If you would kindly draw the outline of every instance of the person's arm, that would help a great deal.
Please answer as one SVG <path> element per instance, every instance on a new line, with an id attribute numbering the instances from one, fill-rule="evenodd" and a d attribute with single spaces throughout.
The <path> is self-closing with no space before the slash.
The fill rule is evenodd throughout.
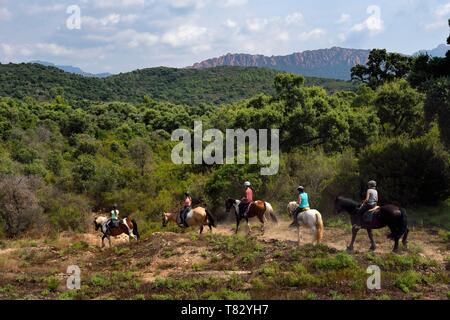
<path id="1" fill-rule="evenodd" d="M 302 199 L 300 195 L 299 194 L 299 198 L 298 202 L 299 206 L 301 205 L 302 201 Z"/>
<path id="2" fill-rule="evenodd" d="M 370 193 L 369 194 L 369 189 L 366 194 L 366 198 L 365 199 L 363 202 L 364 204 L 368 202 Z"/>

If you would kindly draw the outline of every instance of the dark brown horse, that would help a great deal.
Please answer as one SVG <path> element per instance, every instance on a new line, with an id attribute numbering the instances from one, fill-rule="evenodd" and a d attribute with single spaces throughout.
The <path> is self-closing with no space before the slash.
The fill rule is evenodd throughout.
<path id="1" fill-rule="evenodd" d="M 374 251 L 377 248 L 373 238 L 372 229 L 380 229 L 387 226 L 392 233 L 387 237 L 395 241 L 393 251 L 397 253 L 399 240 L 403 235 L 402 242 L 405 248 L 407 247 L 407 239 L 409 231 L 407 224 L 407 216 L 404 209 L 391 204 L 381 206 L 373 215 L 372 222 L 367 222 L 363 219 L 363 215 L 358 213 L 359 203 L 351 199 L 340 197 L 336 197 L 334 205 L 334 213 L 337 214 L 344 211 L 350 213 L 352 228 L 352 239 L 350 244 L 347 248 L 348 251 L 353 251 L 353 246 L 359 229 L 366 229 L 371 243 L 370 250 Z"/>
<path id="2" fill-rule="evenodd" d="M 255 201 L 251 203 L 246 217 L 244 217 L 244 212 L 240 212 L 242 207 L 241 205 L 240 207 L 241 201 L 239 200 L 228 198 L 225 203 L 226 207 L 226 211 L 229 212 L 233 208 L 235 209 L 236 223 L 236 228 L 235 233 L 238 234 L 239 227 L 241 220 L 245 218 L 249 230 L 248 231 L 249 235 L 251 232 L 251 227 L 249 223 L 249 218 L 257 217 L 261 224 L 261 232 L 264 233 L 265 214 L 268 213 L 270 216 L 273 222 L 277 222 L 277 219 L 270 204 L 263 201 Z"/>

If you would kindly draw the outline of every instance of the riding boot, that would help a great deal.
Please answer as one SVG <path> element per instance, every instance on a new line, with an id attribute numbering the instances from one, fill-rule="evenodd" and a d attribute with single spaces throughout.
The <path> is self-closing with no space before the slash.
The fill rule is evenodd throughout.
<path id="1" fill-rule="evenodd" d="M 290 225 L 289 227 L 297 227 L 299 226 L 298 219 L 299 209 L 296 209 L 294 213 L 293 214 L 293 221 Z"/>

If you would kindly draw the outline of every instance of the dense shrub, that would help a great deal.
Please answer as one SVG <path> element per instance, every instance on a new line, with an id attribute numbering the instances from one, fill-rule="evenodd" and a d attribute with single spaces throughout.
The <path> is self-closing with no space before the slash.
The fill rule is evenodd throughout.
<path id="1" fill-rule="evenodd" d="M 408 139 L 404 137 L 395 138 L 381 142 L 371 146 L 362 152 L 360 158 L 360 164 L 361 176 L 367 179 L 374 179 L 378 181 L 382 202 L 394 201 L 404 206 L 410 205 L 433 204 L 450 196 L 450 156 L 443 148 L 436 133 L 432 132 L 426 136 L 414 139 Z"/>

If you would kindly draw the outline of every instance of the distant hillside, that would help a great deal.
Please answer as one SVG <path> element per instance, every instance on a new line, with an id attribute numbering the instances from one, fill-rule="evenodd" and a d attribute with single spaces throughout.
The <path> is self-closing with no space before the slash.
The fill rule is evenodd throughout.
<path id="1" fill-rule="evenodd" d="M 272 94 L 274 77 L 278 72 L 271 69 L 230 67 L 210 68 L 204 70 L 188 69 L 158 68 L 144 69 L 103 78 L 86 77 L 62 71 L 54 67 L 48 67 L 38 64 L 2 64 L 0 68 L 0 96 L 9 96 L 19 98 L 30 96 L 43 100 L 50 99 L 60 95 L 68 99 L 85 99 L 99 101 L 117 101 L 140 102 L 146 94 L 154 99 L 181 104 L 196 105 L 201 103 L 216 104 L 226 103 L 251 97 L 259 93 Z M 352 90 L 356 87 L 351 82 L 313 78 L 306 78 L 306 85 L 320 85 L 332 92 L 338 90 Z"/>
<path id="2" fill-rule="evenodd" d="M 220 66 L 262 67 L 283 71 L 300 74 L 307 76 L 346 80 L 350 80 L 351 68 L 358 64 L 365 64 L 369 56 L 370 50 L 349 49 L 334 47 L 333 48 L 307 51 L 295 53 L 285 56 L 272 56 L 270 57 L 261 55 L 239 54 L 228 54 L 224 56 L 207 60 L 194 64 L 192 67 L 196 69 L 202 69 Z"/>
<path id="3" fill-rule="evenodd" d="M 424 54 L 428 54 L 429 56 L 436 57 L 445 57 L 448 50 L 450 50 L 450 46 L 445 44 L 440 44 L 439 46 L 431 50 L 421 50 L 415 53 L 414 55 Z"/>
<path id="4" fill-rule="evenodd" d="M 55 65 L 54 63 L 43 61 L 35 60 L 37 61 L 31 61 L 30 63 L 42 64 L 40 65 L 55 67 L 69 73 L 72 73 L 85 76 L 88 77 L 98 77 L 102 78 L 107 77 L 111 75 L 110 73 L 103 73 L 95 74 L 83 71 L 83 70 L 78 67 L 63 65 Z"/>

